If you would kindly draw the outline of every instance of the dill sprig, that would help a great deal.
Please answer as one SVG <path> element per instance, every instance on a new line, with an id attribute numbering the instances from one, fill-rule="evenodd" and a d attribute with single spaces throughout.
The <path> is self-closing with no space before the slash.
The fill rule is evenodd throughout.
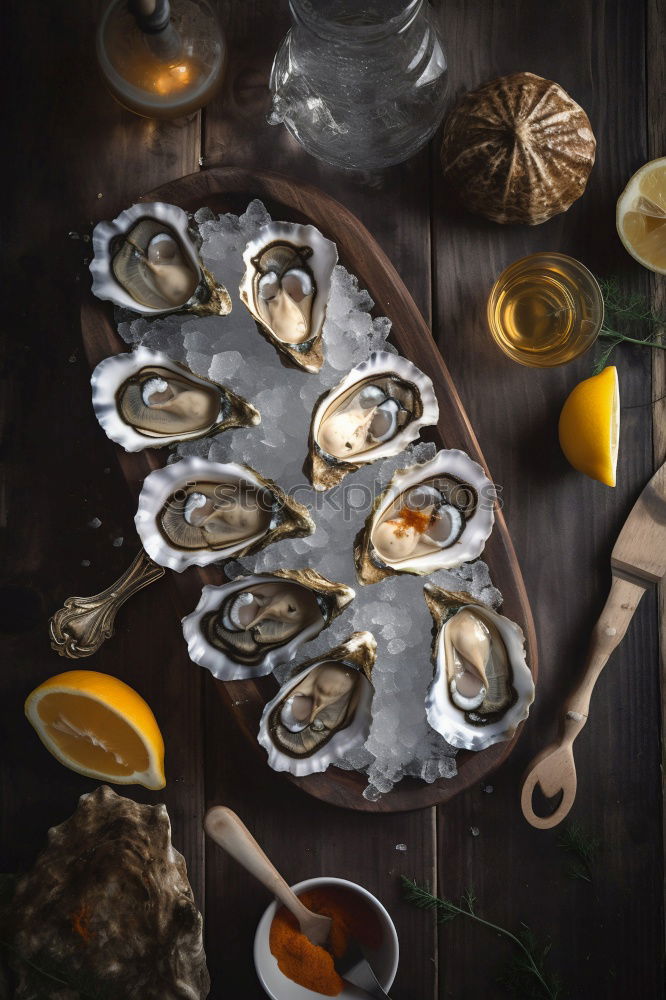
<path id="1" fill-rule="evenodd" d="M 570 856 L 571 862 L 568 871 L 569 877 L 579 879 L 591 883 L 593 879 L 593 865 L 600 849 L 600 840 L 593 836 L 578 823 L 571 823 L 565 827 L 558 840 L 558 846 Z"/>
<path id="2" fill-rule="evenodd" d="M 598 374 L 607 364 L 612 353 L 619 344 L 626 343 L 652 348 L 666 349 L 666 317 L 656 313 L 645 296 L 639 293 L 623 293 L 616 279 L 601 279 L 599 283 L 604 300 L 605 314 L 604 322 L 599 336 L 604 342 L 600 353 L 596 357 L 592 374 Z"/>
<path id="3" fill-rule="evenodd" d="M 477 901 L 472 888 L 465 891 L 459 904 L 435 895 L 426 887 L 401 875 L 405 899 L 419 908 L 436 911 L 438 922 L 442 923 L 451 921 L 459 916 L 464 916 L 492 930 L 507 939 L 514 945 L 516 952 L 499 981 L 514 996 L 523 1000 L 557 1000 L 562 996 L 562 987 L 558 978 L 546 970 L 545 961 L 550 951 L 550 944 L 540 948 L 530 930 L 524 923 L 521 930 L 516 934 L 481 917 L 476 910 Z"/>

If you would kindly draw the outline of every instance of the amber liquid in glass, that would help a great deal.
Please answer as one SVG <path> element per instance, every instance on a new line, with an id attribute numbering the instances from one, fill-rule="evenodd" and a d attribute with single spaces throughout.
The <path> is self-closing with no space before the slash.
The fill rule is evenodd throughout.
<path id="1" fill-rule="evenodd" d="M 507 355 L 522 364 L 545 367 L 566 363 L 587 350 L 596 339 L 603 319 L 603 300 L 597 282 L 589 271 L 576 260 L 557 253 L 543 253 L 524 258 L 514 263 L 500 275 L 491 293 L 488 303 L 488 321 L 493 338 Z"/>

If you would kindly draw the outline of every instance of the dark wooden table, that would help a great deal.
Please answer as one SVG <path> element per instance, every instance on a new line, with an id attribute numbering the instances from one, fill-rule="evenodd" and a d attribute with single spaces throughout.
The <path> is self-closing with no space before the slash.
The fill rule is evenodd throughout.
<path id="1" fill-rule="evenodd" d="M 527 69 L 560 82 L 587 110 L 598 138 L 597 160 L 586 194 L 568 213 L 536 228 L 501 228 L 465 214 L 447 197 L 438 163 L 438 142 L 405 165 L 371 177 L 347 176 L 313 161 L 281 130 L 264 125 L 270 59 L 288 23 L 286 3 L 254 0 L 218 3 L 232 51 L 225 90 L 202 114 L 182 123 L 158 124 L 126 114 L 103 90 L 94 63 L 95 3 L 14 2 L 3 5 L 6 81 L 3 157 L 12 181 L 4 183 L 3 399 L 3 588 L 1 594 L 2 871 L 21 871 L 31 864 L 50 826 L 65 818 L 94 783 L 66 770 L 46 753 L 22 715 L 22 700 L 37 683 L 69 666 L 49 650 L 45 621 L 69 594 L 101 590 L 135 552 L 134 503 L 118 470 L 114 448 L 94 420 L 79 327 L 79 288 L 88 281 L 90 223 L 116 214 L 143 192 L 201 167 L 232 164 L 268 168 L 313 182 L 348 205 L 372 231 L 402 274 L 448 363 L 502 496 L 536 618 L 541 668 L 536 703 L 514 755 L 485 788 L 474 788 L 440 809 L 393 815 L 361 815 L 314 802 L 256 762 L 216 697 L 211 676 L 189 667 L 167 580 L 139 595 L 120 618 L 116 638 L 83 665 L 113 673 L 139 688 L 155 710 L 168 746 L 169 784 L 163 793 L 129 790 L 139 800 L 167 803 L 176 846 L 185 854 L 196 899 L 205 913 L 213 998 L 260 998 L 251 956 L 252 931 L 269 897 L 202 836 L 204 808 L 223 801 L 236 808 L 290 881 L 325 872 L 359 880 L 387 904 L 398 926 L 402 953 L 394 1000 L 492 998 L 504 995 L 496 979 L 509 947 L 498 937 L 461 919 L 438 930 L 432 917 L 400 901 L 399 874 L 430 881 L 451 898 L 473 885 L 483 915 L 515 930 L 524 922 L 553 946 L 547 963 L 563 977 L 572 998 L 661 997 L 663 925 L 658 598 L 649 593 L 595 693 L 590 720 L 576 747 L 580 790 L 571 817 L 602 841 L 592 883 L 569 879 L 558 831 L 537 832 L 521 818 L 518 799 L 521 773 L 534 753 L 552 737 L 561 699 L 580 667 L 589 632 L 606 596 L 611 545 L 634 499 L 666 452 L 664 361 L 636 348 L 617 352 L 623 410 L 618 487 L 612 491 L 572 471 L 559 452 L 556 434 L 558 412 L 567 392 L 591 370 L 591 357 L 544 373 L 511 364 L 493 347 L 484 325 L 484 300 L 494 277 L 510 260 L 539 249 L 561 249 L 666 307 L 666 278 L 652 277 L 624 253 L 614 230 L 614 205 L 626 179 L 642 162 L 666 152 L 666 8 L 664 0 L 565 0 L 553 5 L 524 0 L 448 0 L 437 5 L 451 62 L 451 98 L 497 74 Z"/>

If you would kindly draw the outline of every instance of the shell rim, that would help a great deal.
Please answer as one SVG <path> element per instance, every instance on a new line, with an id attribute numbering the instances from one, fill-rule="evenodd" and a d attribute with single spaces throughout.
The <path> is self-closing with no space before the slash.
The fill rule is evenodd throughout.
<path id="1" fill-rule="evenodd" d="M 488 615 L 500 633 L 509 653 L 513 677 L 512 684 L 517 696 L 515 701 L 498 721 L 486 727 L 475 727 L 464 719 L 464 712 L 452 704 L 443 674 L 445 667 L 440 649 L 443 641 L 444 628 L 452 618 L 447 619 L 438 629 L 433 649 L 435 672 L 425 696 L 425 713 L 428 724 L 453 747 L 474 752 L 482 751 L 495 744 L 512 739 L 520 725 L 528 718 L 530 709 L 535 697 L 535 686 L 532 673 L 527 663 L 526 640 L 523 630 L 517 623 L 484 605 L 466 603 L 460 605 L 456 612 L 468 608 L 481 615 Z M 440 720 L 447 717 L 458 723 L 445 723 Z M 462 732 L 469 734 L 469 739 L 463 739 Z M 508 648 L 507 639 L 511 640 L 512 649 Z"/>
<path id="2" fill-rule="evenodd" d="M 348 471 L 399 454 L 405 446 L 417 440 L 423 427 L 435 425 L 439 418 L 439 406 L 431 379 L 404 356 L 386 351 L 374 351 L 362 362 L 353 368 L 334 386 L 324 396 L 317 404 L 313 413 L 311 426 L 312 452 L 316 448 L 324 461 L 333 467 L 348 466 Z M 324 451 L 318 443 L 317 437 L 325 411 L 337 398 L 362 379 L 368 369 L 372 374 L 396 375 L 403 380 L 414 385 L 418 390 L 422 407 L 422 416 L 411 421 L 392 438 L 376 447 L 349 458 L 335 458 Z M 399 366 L 409 368 L 409 375 L 403 375 L 395 369 Z"/>
<path id="3" fill-rule="evenodd" d="M 270 489 L 250 467 L 236 463 L 219 463 L 194 456 L 190 456 L 153 471 L 145 478 L 139 498 L 135 521 L 137 531 L 146 552 L 157 564 L 181 573 L 192 565 L 203 566 L 229 559 L 254 545 L 266 535 L 268 530 L 217 550 L 178 550 L 168 543 L 155 524 L 156 515 L 179 484 L 186 485 L 192 476 L 201 480 L 206 473 L 210 477 L 219 477 L 221 482 L 227 477 L 238 480 L 243 480 L 260 489 Z"/>
<path id="4" fill-rule="evenodd" d="M 224 585 L 205 584 L 202 590 L 201 597 L 195 609 L 181 620 L 182 627 L 190 658 L 195 663 L 209 670 L 218 680 L 227 681 L 240 680 L 265 676 L 273 671 L 275 667 L 292 660 L 297 650 L 320 634 L 330 623 L 325 618 L 321 626 L 316 623 L 302 630 L 286 643 L 271 650 L 255 665 L 241 665 L 208 642 L 199 627 L 204 615 L 219 608 L 224 590 L 230 595 L 244 589 L 254 583 L 265 582 L 279 582 L 292 584 L 307 589 L 303 584 L 269 573 L 238 576 Z"/>
<path id="5" fill-rule="evenodd" d="M 183 311 L 191 300 L 173 308 L 159 309 L 142 305 L 123 289 L 112 273 L 110 250 L 111 240 L 127 232 L 140 218 L 152 218 L 159 222 L 164 223 L 177 234 L 188 258 L 190 264 L 198 275 L 200 284 L 204 277 L 201 262 L 189 231 L 189 216 L 183 209 L 165 202 L 148 202 L 134 204 L 111 221 L 99 221 L 94 228 L 92 236 L 93 254 L 89 267 L 92 277 L 91 292 L 102 301 L 110 301 L 118 306 L 146 316 L 164 315 Z"/>
<path id="6" fill-rule="evenodd" d="M 166 368 L 178 375 L 186 374 L 192 381 L 208 387 L 213 387 L 219 392 L 221 401 L 226 389 L 221 384 L 196 374 L 188 366 L 169 357 L 162 352 L 139 345 L 134 350 L 107 357 L 96 366 L 91 375 L 92 403 L 96 418 L 109 439 L 120 445 L 129 453 L 151 448 L 161 448 L 178 442 L 194 440 L 211 434 L 219 419 L 206 430 L 199 430 L 180 435 L 163 436 L 154 438 L 142 434 L 118 416 L 116 396 L 119 388 L 131 375 L 150 365 Z M 221 407 L 218 417 L 223 413 Z"/>
<path id="7" fill-rule="evenodd" d="M 308 363 L 308 355 L 322 339 L 334 269 L 338 261 L 337 245 L 312 224 L 293 223 L 285 221 L 273 221 L 262 226 L 254 238 L 247 243 L 242 256 L 245 269 L 239 287 L 239 297 L 276 349 L 284 352 L 301 367 L 309 371 L 318 370 Z M 303 344 L 289 344 L 277 336 L 260 318 L 254 305 L 253 280 L 256 273 L 252 260 L 267 244 L 276 242 L 284 242 L 312 246 L 313 254 L 310 266 L 315 278 L 317 291 L 313 301 L 311 324 L 315 331 Z M 316 262 L 322 265 L 320 273 L 311 265 Z"/>
<path id="8" fill-rule="evenodd" d="M 492 531 L 495 519 L 494 503 L 485 509 L 480 506 L 482 487 L 494 487 L 481 466 L 460 449 L 440 449 L 431 460 L 396 471 L 367 521 L 364 529 L 367 557 L 376 565 L 394 573 L 414 573 L 418 575 L 428 575 L 440 569 L 451 569 L 478 558 L 483 551 L 485 544 Z M 476 489 L 479 499 L 476 510 L 467 522 L 459 539 L 448 548 L 403 561 L 400 566 L 385 560 L 377 551 L 372 540 L 372 534 L 381 516 L 394 500 L 410 485 L 416 485 L 438 474 L 458 474 L 441 465 L 449 460 L 460 463 L 465 469 L 465 474 L 459 477 Z M 442 553 L 451 552 L 466 539 L 467 547 L 463 552 L 443 560 Z M 419 470 L 418 480 L 412 478 L 414 470 Z M 480 512 L 489 515 L 481 520 Z M 476 530 L 471 529 L 476 522 Z"/>
<path id="9" fill-rule="evenodd" d="M 285 680 L 273 698 L 265 704 L 261 717 L 256 740 L 268 754 L 267 764 L 277 772 L 287 772 L 296 777 L 303 777 L 315 773 L 321 773 L 350 751 L 363 746 L 369 737 L 372 719 L 372 703 L 374 696 L 374 688 L 372 683 L 356 665 L 349 663 L 358 673 L 361 679 L 361 695 L 352 721 L 348 726 L 336 731 L 321 750 L 300 758 L 289 757 L 277 748 L 270 737 L 268 722 L 271 713 L 282 698 L 287 689 L 295 686 L 309 673 L 328 658 L 326 651 L 319 657 L 307 665 L 304 669 Z M 340 662 L 345 662 L 344 657 L 340 657 Z"/>

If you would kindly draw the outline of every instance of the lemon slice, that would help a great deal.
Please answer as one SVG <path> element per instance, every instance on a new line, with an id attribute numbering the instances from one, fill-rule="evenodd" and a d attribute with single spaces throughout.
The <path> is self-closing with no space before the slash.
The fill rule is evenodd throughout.
<path id="1" fill-rule="evenodd" d="M 617 202 L 616 223 L 619 236 L 628 252 L 645 267 L 660 274 L 666 274 L 666 156 L 648 162 L 633 175 Z"/>
<path id="2" fill-rule="evenodd" d="M 149 706 L 137 692 L 115 677 L 94 671 L 74 670 L 54 676 L 32 691 L 25 703 L 25 713 L 46 747 L 61 763 L 75 771 L 90 777 L 120 784 L 139 784 L 152 789 L 165 787 L 164 764 L 164 743 L 156 720 Z"/>
<path id="3" fill-rule="evenodd" d="M 615 486 L 620 423 L 619 387 L 616 367 L 608 366 L 600 373 L 581 382 L 572 390 L 562 409 L 559 422 L 559 437 L 561 448 L 571 465 L 588 476 L 609 486 Z"/>

